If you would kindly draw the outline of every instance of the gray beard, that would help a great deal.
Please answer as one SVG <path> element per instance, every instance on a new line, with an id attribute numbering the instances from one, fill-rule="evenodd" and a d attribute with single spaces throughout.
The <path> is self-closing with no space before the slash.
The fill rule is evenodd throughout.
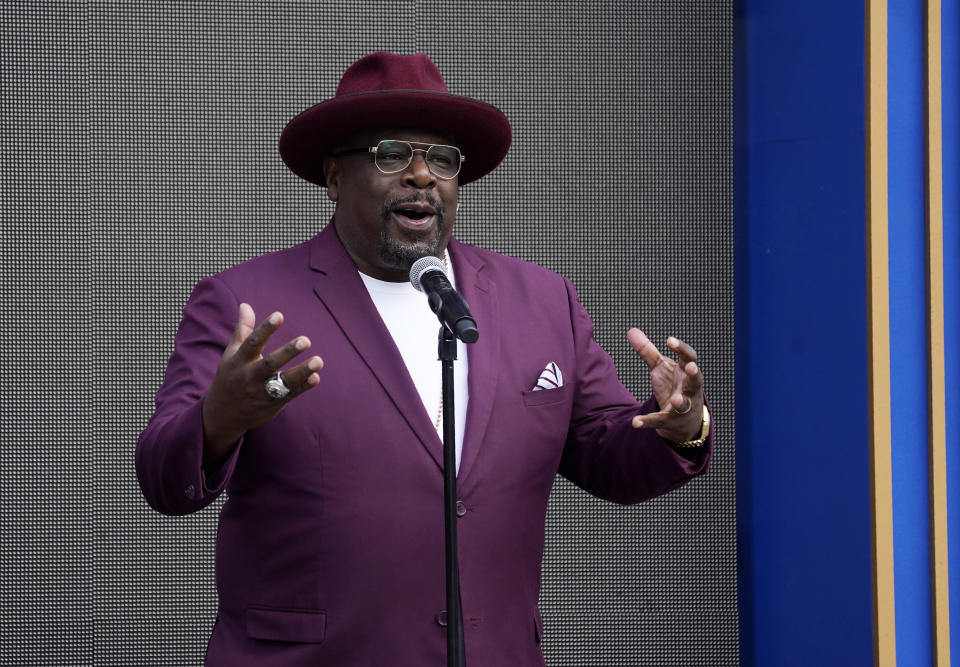
<path id="1" fill-rule="evenodd" d="M 380 237 L 380 259 L 388 266 L 393 269 L 408 272 L 415 261 L 427 255 L 437 256 L 441 237 L 445 227 L 444 207 L 439 201 L 428 195 L 426 198 L 436 211 L 437 221 L 437 228 L 432 238 L 424 234 L 422 238 L 409 242 L 402 242 L 388 232 L 388 221 L 393 206 L 399 203 L 408 203 L 421 199 L 416 195 L 390 201 L 384 204 L 381 232 Z"/>
<path id="2" fill-rule="evenodd" d="M 440 235 L 442 220 L 438 218 L 438 233 L 429 239 L 408 243 L 401 243 L 383 227 L 381 231 L 381 237 L 380 256 L 384 263 L 391 268 L 408 272 L 415 261 L 427 255 L 437 255 L 440 241 Z"/>

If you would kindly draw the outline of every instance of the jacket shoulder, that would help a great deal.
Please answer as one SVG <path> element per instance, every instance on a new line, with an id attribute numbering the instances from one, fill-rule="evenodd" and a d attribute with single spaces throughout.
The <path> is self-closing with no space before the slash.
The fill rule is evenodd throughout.
<path id="1" fill-rule="evenodd" d="M 535 263 L 468 244 L 458 242 L 455 247 L 457 253 L 480 270 L 488 278 L 496 281 L 498 277 L 525 282 L 532 281 L 540 284 L 559 283 L 570 283 L 565 277 Z"/>
<path id="2" fill-rule="evenodd" d="M 259 255 L 227 268 L 210 276 L 221 281 L 232 288 L 240 288 L 245 287 L 268 280 L 275 280 L 279 278 L 288 276 L 292 273 L 308 271 L 312 239 L 293 246 Z"/>

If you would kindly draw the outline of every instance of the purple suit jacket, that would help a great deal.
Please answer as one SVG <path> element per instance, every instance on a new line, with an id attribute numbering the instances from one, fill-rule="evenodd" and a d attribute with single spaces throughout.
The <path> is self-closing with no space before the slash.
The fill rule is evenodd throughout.
<path id="1" fill-rule="evenodd" d="M 152 507 L 169 515 L 200 510 L 226 489 L 228 496 L 220 514 L 216 553 L 219 610 L 206 655 L 209 665 L 441 665 L 445 664 L 442 444 L 410 377 L 332 224 L 307 243 L 254 259 L 198 283 L 186 307 L 154 413 L 137 446 L 136 461 L 141 490 Z M 458 524 L 467 664 L 474 666 L 543 666 L 538 598 L 547 501 L 557 472 L 594 495 L 619 503 L 634 503 L 667 492 L 707 469 L 709 449 L 694 463 L 679 456 L 652 431 L 631 429 L 631 417 L 657 408 L 652 399 L 640 406 L 618 380 L 612 361 L 593 339 L 591 323 L 568 280 L 534 265 L 452 241 L 449 246 L 458 285 L 477 321 L 480 338 L 469 350 L 469 404 L 457 494 L 466 509 Z M 276 346 L 299 333 L 308 336 L 325 363 L 318 386 L 290 403 L 270 424 L 247 432 L 224 465 L 209 477 L 202 468 L 201 402 L 232 333 L 241 301 L 250 303 L 260 318 L 277 309 L 286 316 Z M 531 391 L 542 369 L 553 360 L 560 366 L 566 384 L 555 390 Z"/>

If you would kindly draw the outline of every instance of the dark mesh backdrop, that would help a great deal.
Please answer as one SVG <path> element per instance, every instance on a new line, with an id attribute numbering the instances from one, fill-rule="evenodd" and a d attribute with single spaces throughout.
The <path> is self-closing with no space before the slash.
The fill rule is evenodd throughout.
<path id="1" fill-rule="evenodd" d="M 550 665 L 734 665 L 738 663 L 735 564 L 732 247 L 732 2 L 434 2 L 2 3 L 2 228 L 0 486 L 0 664 L 199 665 L 214 615 L 213 549 L 218 504 L 190 517 L 166 518 L 152 512 L 140 496 L 132 464 L 135 440 L 150 414 L 183 303 L 196 279 L 257 254 L 294 244 L 315 234 L 332 212 L 324 191 L 288 173 L 275 150 L 281 128 L 299 111 L 332 95 L 341 73 L 356 57 L 377 49 L 431 53 L 452 90 L 502 107 L 514 125 L 514 147 L 498 171 L 463 190 L 457 233 L 460 239 L 540 263 L 571 278 L 596 324 L 596 337 L 614 355 L 625 383 L 640 397 L 650 393 L 645 369 L 626 344 L 625 329 L 638 324 L 659 344 L 674 333 L 698 348 L 719 430 L 712 472 L 671 495 L 633 508 L 614 507 L 558 480 L 551 503 L 541 605 L 546 625 L 544 651 Z"/>

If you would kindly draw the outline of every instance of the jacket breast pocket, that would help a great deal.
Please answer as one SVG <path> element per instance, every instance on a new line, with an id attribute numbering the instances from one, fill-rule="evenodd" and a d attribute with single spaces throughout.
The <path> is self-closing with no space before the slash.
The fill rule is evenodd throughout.
<path id="1" fill-rule="evenodd" d="M 523 403 L 528 407 L 533 407 L 550 405 L 564 402 L 569 399 L 571 389 L 571 385 L 564 385 L 554 389 L 532 390 L 527 390 L 522 392 Z"/>
<path id="2" fill-rule="evenodd" d="M 326 622 L 326 612 L 322 610 L 288 609 L 251 606 L 246 609 L 246 632 L 249 637 L 264 640 L 300 643 L 321 643 L 325 640 Z"/>

